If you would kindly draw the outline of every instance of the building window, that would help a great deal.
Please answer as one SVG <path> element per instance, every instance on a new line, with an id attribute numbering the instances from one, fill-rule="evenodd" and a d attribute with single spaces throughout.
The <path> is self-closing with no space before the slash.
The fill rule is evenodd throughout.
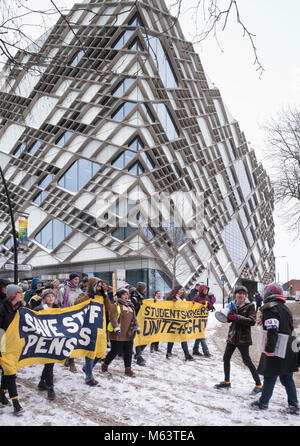
<path id="1" fill-rule="evenodd" d="M 118 169 L 122 169 L 131 161 L 136 157 L 136 153 L 133 152 L 129 150 L 126 150 L 120 154 L 112 163 L 112 166 L 118 168 Z"/>
<path id="2" fill-rule="evenodd" d="M 53 178 L 53 176 L 49 174 L 45 176 L 38 184 L 39 187 L 43 189 L 44 189 L 52 182 Z"/>
<path id="3" fill-rule="evenodd" d="M 133 165 L 129 170 L 129 172 L 135 175 L 139 176 L 143 174 L 144 173 L 144 169 L 140 163 L 141 162 L 137 162 L 133 164 Z"/>
<path id="4" fill-rule="evenodd" d="M 144 38 L 146 43 L 148 47 L 149 52 L 156 66 L 163 83 L 166 88 L 174 89 L 178 88 L 178 81 L 168 56 L 161 42 L 158 37 L 151 36 L 144 34 Z"/>
<path id="5" fill-rule="evenodd" d="M 54 219 L 47 223 L 40 232 L 36 235 L 35 240 L 49 250 L 53 250 L 72 232 L 72 228 L 69 226 L 58 220 Z"/>
<path id="6" fill-rule="evenodd" d="M 22 144 L 19 144 L 17 148 L 14 152 L 13 155 L 18 158 L 19 158 L 26 148 L 26 144 L 24 143 L 20 143 Z"/>
<path id="7" fill-rule="evenodd" d="M 150 156 L 150 155 L 146 154 L 148 153 L 142 152 L 141 155 L 142 158 L 149 170 L 151 170 L 155 168 L 155 165 L 153 161 Z"/>
<path id="8" fill-rule="evenodd" d="M 123 241 L 133 234 L 135 231 L 136 233 L 136 229 L 130 226 L 126 226 L 128 227 L 119 227 L 112 232 L 112 236 L 118 239 Z"/>
<path id="9" fill-rule="evenodd" d="M 76 160 L 72 165 L 66 172 L 58 181 L 58 185 L 74 193 L 79 192 L 91 179 L 97 172 L 101 167 L 97 164 L 92 162 L 84 159 Z"/>
<path id="10" fill-rule="evenodd" d="M 154 103 L 153 106 L 156 112 L 158 118 L 169 140 L 173 140 L 179 137 L 179 132 L 169 111 L 166 105 L 161 103 Z"/>
<path id="11" fill-rule="evenodd" d="M 60 147 L 62 148 L 69 140 L 72 137 L 73 133 L 72 131 L 66 131 L 56 140 L 55 144 Z"/>
<path id="12" fill-rule="evenodd" d="M 118 50 L 123 48 L 125 44 L 130 38 L 135 31 L 133 30 L 127 30 L 125 31 L 124 31 L 114 44 L 111 46 L 116 50 Z"/>
<path id="13" fill-rule="evenodd" d="M 144 145 L 140 137 L 138 136 L 137 136 L 128 144 L 128 148 L 129 147 L 136 150 L 142 150 L 144 149 Z"/>
<path id="14" fill-rule="evenodd" d="M 117 87 L 112 91 L 111 95 L 119 98 L 123 96 L 133 83 L 134 83 L 135 79 L 131 78 L 127 78 L 117 85 Z"/>
<path id="15" fill-rule="evenodd" d="M 34 198 L 33 202 L 39 206 L 43 203 L 43 202 L 48 196 L 48 192 L 44 191 L 42 191 Z"/>
<path id="16" fill-rule="evenodd" d="M 111 118 L 118 121 L 122 121 L 132 110 L 136 105 L 136 103 L 128 102 L 126 102 L 120 106 L 112 115 Z"/>
<path id="17" fill-rule="evenodd" d="M 70 64 L 70 66 L 75 67 L 76 67 L 84 55 L 85 54 L 83 50 L 79 50 L 81 51 L 78 51 Z"/>
<path id="18" fill-rule="evenodd" d="M 39 149 L 43 143 L 43 142 L 39 140 L 37 141 L 32 145 L 28 151 L 31 155 L 35 155 L 36 153 Z"/>

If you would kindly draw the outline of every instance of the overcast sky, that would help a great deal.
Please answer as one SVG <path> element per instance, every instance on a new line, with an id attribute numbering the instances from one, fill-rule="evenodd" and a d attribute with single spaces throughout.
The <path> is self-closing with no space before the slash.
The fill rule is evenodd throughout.
<path id="1" fill-rule="evenodd" d="M 289 0 L 285 3 L 281 0 L 238 0 L 242 20 L 247 29 L 256 36 L 254 39 L 259 59 L 265 70 L 261 80 L 254 64 L 254 55 L 248 38 L 243 36 L 242 30 L 236 22 L 233 15 L 229 20 L 225 32 L 220 30 L 217 36 L 219 42 L 212 36 L 207 38 L 200 45 L 195 43 L 194 48 L 199 53 L 203 66 L 210 78 L 220 90 L 223 99 L 233 116 L 238 122 L 247 139 L 255 150 L 258 159 L 268 168 L 264 153 L 265 145 L 265 136 L 261 127 L 267 118 L 276 114 L 283 105 L 298 105 L 300 98 L 300 54 L 299 50 L 300 32 L 299 22 L 300 12 L 300 0 Z M 280 216 L 284 210 L 278 208 L 275 214 L 276 234 L 275 257 L 287 256 L 276 260 L 277 271 L 280 281 L 285 282 L 289 279 L 300 279 L 300 268 L 299 263 L 300 242 L 295 240 L 295 234 L 289 234 L 286 228 L 282 223 Z M 194 41 L 196 26 L 200 26 L 199 15 L 203 10 L 199 8 L 197 21 L 191 7 L 199 0 L 183 0 L 183 11 L 180 17 L 180 23 L 187 40 Z M 73 4 L 74 0 L 57 0 L 56 4 L 69 6 Z M 29 0 L 28 4 L 40 8 L 40 0 Z M 51 6 L 51 1 L 43 0 L 43 9 Z M 220 0 L 222 6 L 229 5 L 229 0 Z M 174 4 L 175 0 L 165 0 L 168 6 Z"/>
<path id="2" fill-rule="evenodd" d="M 234 20 L 229 21 L 225 31 L 217 33 L 218 41 L 212 36 L 194 47 L 199 54 L 204 68 L 212 81 L 219 88 L 224 101 L 254 149 L 258 158 L 268 170 L 268 164 L 264 154 L 265 146 L 265 135 L 261 127 L 266 119 L 277 114 L 282 106 L 291 105 L 298 105 L 300 100 L 300 54 L 299 50 L 300 34 L 299 20 L 300 14 L 300 0 L 290 0 L 286 2 L 279 0 L 239 0 L 241 18 L 249 31 L 256 35 L 255 43 L 260 61 L 265 70 L 261 79 L 256 71 L 257 66 L 253 65 L 254 57 L 249 39 L 244 37 L 241 29 Z M 276 243 L 274 252 L 276 256 L 287 256 L 276 259 L 277 275 L 282 282 L 286 282 L 287 278 L 300 279 L 300 264 L 299 259 L 300 245 L 299 240 L 294 240 L 296 234 L 290 234 L 282 223 L 280 216 L 285 210 L 277 207 L 275 218 Z M 194 22 L 192 11 L 182 15 L 180 21 L 184 33 L 187 39 L 193 42 Z M 230 3 L 224 0 L 223 5 Z M 189 0 L 189 6 L 194 1 Z M 168 0 L 169 5 L 173 1 Z"/>

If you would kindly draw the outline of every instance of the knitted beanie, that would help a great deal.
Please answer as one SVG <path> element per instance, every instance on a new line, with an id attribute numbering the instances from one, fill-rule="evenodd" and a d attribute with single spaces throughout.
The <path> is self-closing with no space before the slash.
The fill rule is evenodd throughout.
<path id="1" fill-rule="evenodd" d="M 21 287 L 17 285 L 13 284 L 8 284 L 6 290 L 6 294 L 7 298 L 15 297 L 18 292 L 23 293 L 23 291 Z"/>

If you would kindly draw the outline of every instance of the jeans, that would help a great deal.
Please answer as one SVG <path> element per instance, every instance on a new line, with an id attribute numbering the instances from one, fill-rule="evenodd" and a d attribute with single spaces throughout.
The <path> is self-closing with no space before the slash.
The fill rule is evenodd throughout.
<path id="1" fill-rule="evenodd" d="M 224 367 L 225 381 L 229 382 L 230 380 L 230 363 L 231 357 L 237 347 L 240 352 L 243 360 L 243 362 L 249 369 L 251 373 L 256 385 L 261 385 L 261 382 L 259 376 L 255 367 L 250 357 L 249 352 L 249 346 L 245 346 L 241 345 L 237 346 L 227 343 L 225 351 L 223 358 L 224 363 Z"/>
<path id="2" fill-rule="evenodd" d="M 85 365 L 83 369 L 86 375 L 85 381 L 88 382 L 92 379 L 94 378 L 93 375 L 93 369 L 97 363 L 102 359 L 99 358 L 91 359 L 87 357 L 85 357 Z"/>
<path id="3" fill-rule="evenodd" d="M 299 407 L 298 406 L 297 392 L 293 378 L 293 372 L 279 376 L 281 384 L 285 387 L 286 392 L 289 406 Z M 271 377 L 264 377 L 264 382 L 263 386 L 262 393 L 259 400 L 260 403 L 268 406 L 269 400 L 271 399 L 273 392 L 278 376 Z"/>
<path id="4" fill-rule="evenodd" d="M 199 350 L 199 345 L 201 342 L 201 345 L 204 355 L 209 354 L 209 351 L 205 338 L 201 338 L 203 339 L 196 339 L 194 344 L 193 351 L 194 352 L 198 352 Z"/>
<path id="5" fill-rule="evenodd" d="M 188 348 L 188 344 L 186 341 L 181 343 L 182 348 L 186 356 L 187 355 L 189 354 Z M 167 347 L 167 353 L 170 354 L 172 353 L 172 351 L 174 343 L 170 342 L 168 342 Z"/>

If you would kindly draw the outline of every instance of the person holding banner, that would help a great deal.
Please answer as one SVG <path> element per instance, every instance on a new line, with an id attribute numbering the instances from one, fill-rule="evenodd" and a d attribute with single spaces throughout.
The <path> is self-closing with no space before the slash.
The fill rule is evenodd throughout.
<path id="1" fill-rule="evenodd" d="M 135 311 L 136 317 L 138 314 L 143 301 L 146 297 L 147 290 L 147 286 L 145 282 L 138 282 L 135 289 L 135 287 L 128 286 L 129 293 L 131 302 L 133 303 Z M 135 351 L 136 349 L 135 357 L 137 365 L 141 366 L 145 366 L 146 365 L 146 361 L 145 360 L 142 356 L 142 354 L 146 346 L 147 345 L 142 345 L 137 347 L 136 347 Z"/>
<path id="2" fill-rule="evenodd" d="M 64 308 L 68 307 L 73 306 L 75 301 L 82 292 L 81 288 L 79 286 L 80 278 L 79 274 L 75 273 L 71 273 L 69 276 L 69 280 L 67 281 L 58 288 L 58 294 L 57 299 L 60 306 Z M 65 366 L 70 368 L 70 371 L 74 373 L 77 371 L 75 364 L 74 358 L 70 358 L 65 362 Z"/>
<path id="3" fill-rule="evenodd" d="M 102 371 L 107 372 L 109 365 L 118 354 L 122 352 L 125 369 L 125 375 L 131 377 L 135 376 L 131 368 L 133 348 L 135 334 L 140 331 L 136 318 L 135 309 L 128 293 L 125 289 L 121 289 L 116 292 L 115 303 L 111 305 L 110 316 L 110 323 L 108 326 L 108 330 L 111 343 L 111 348 L 102 364 Z"/>
<path id="4" fill-rule="evenodd" d="M 156 290 L 158 291 L 155 291 L 154 299 L 155 303 L 157 301 L 162 301 L 164 300 L 162 294 L 160 290 Z M 155 352 L 159 352 L 159 342 L 153 342 L 155 343 L 151 343 L 150 347 L 150 351 L 152 354 L 155 350 Z"/>
<path id="5" fill-rule="evenodd" d="M 17 285 L 13 284 L 8 284 L 6 290 L 6 297 L 0 306 L 0 329 L 6 331 L 10 324 L 13 320 L 18 309 L 23 306 L 22 297 L 23 292 L 22 288 Z M 23 410 L 18 400 L 18 394 L 16 384 L 16 375 L 5 375 L 2 369 L 1 385 L 0 394 L 0 402 L 5 405 L 9 405 L 9 401 L 5 394 L 7 390 L 9 395 L 13 403 L 14 411 L 14 415 L 18 416 L 22 414 Z M 1 357 L 0 359 L 0 365 L 1 363 Z"/>
<path id="6" fill-rule="evenodd" d="M 242 286 L 237 286 L 234 291 L 235 301 L 232 309 L 227 316 L 228 323 L 231 323 L 229 330 L 225 352 L 223 358 L 225 379 L 214 387 L 218 389 L 231 387 L 230 378 L 230 360 L 236 348 L 240 351 L 244 364 L 248 367 L 255 382 L 255 386 L 252 392 L 253 395 L 262 391 L 262 387 L 260 379 L 256 369 L 249 355 L 249 348 L 252 344 L 251 331 L 251 326 L 254 326 L 256 321 L 256 313 L 254 304 L 247 299 L 248 291 L 246 287 Z"/>
<path id="7" fill-rule="evenodd" d="M 75 302 L 77 304 L 84 301 L 89 299 L 93 299 L 97 296 L 102 296 L 104 300 L 105 314 L 109 314 L 111 304 L 109 299 L 107 293 L 103 287 L 103 282 L 100 278 L 92 277 L 88 281 L 87 293 L 83 293 L 79 296 Z M 101 360 L 98 358 L 92 359 L 88 357 L 85 357 L 85 366 L 82 368 L 86 376 L 85 381 L 87 385 L 92 386 L 96 386 L 98 383 L 98 381 L 94 379 L 93 372 L 94 366 Z"/>
<path id="8" fill-rule="evenodd" d="M 184 288 L 180 285 L 178 285 L 173 288 L 168 295 L 167 294 L 166 300 L 177 301 L 186 301 L 185 293 Z M 189 353 L 187 340 L 183 342 L 181 342 L 181 346 L 185 356 L 185 360 L 190 361 L 194 360 L 193 356 Z M 172 351 L 174 343 L 172 342 L 168 342 L 167 347 L 167 351 L 166 358 L 169 359 L 172 357 Z"/>
<path id="9" fill-rule="evenodd" d="M 193 300 L 193 304 L 197 302 L 203 305 L 207 306 L 208 311 L 213 311 L 213 305 L 208 297 L 209 287 L 206 285 L 200 285 L 198 289 L 198 294 L 194 296 Z M 196 339 L 194 344 L 193 351 L 193 355 L 198 356 L 202 356 L 202 354 L 199 350 L 199 344 L 201 343 L 202 350 L 205 357 L 210 358 L 211 356 L 205 338 L 200 338 L 202 339 Z"/>
<path id="10" fill-rule="evenodd" d="M 270 283 L 265 288 L 263 298 L 265 303 L 261 308 L 262 315 L 260 322 L 267 334 L 265 349 L 261 356 L 258 368 L 258 372 L 264 376 L 264 380 L 262 392 L 259 400 L 255 401 L 250 406 L 262 410 L 268 409 L 268 403 L 272 396 L 273 390 L 278 377 L 281 383 L 285 388 L 288 404 L 287 413 L 296 415 L 300 415 L 300 410 L 298 401 L 296 388 L 293 377 L 293 373 L 298 371 L 298 342 L 293 335 L 293 318 L 289 309 L 283 296 L 283 288 L 278 283 Z M 276 356 L 276 347 L 279 340 L 280 334 L 289 335 L 285 352 L 284 357 Z"/>
<path id="11" fill-rule="evenodd" d="M 49 363 L 44 365 L 40 381 L 38 385 L 38 389 L 43 391 L 47 391 L 47 397 L 50 401 L 55 399 L 54 384 L 53 371 L 54 367 L 54 363 Z M 49 288 L 44 290 L 41 297 L 41 305 L 34 308 L 34 311 L 38 312 L 43 310 L 47 308 L 60 308 L 56 303 L 56 298 L 54 290 Z"/>

